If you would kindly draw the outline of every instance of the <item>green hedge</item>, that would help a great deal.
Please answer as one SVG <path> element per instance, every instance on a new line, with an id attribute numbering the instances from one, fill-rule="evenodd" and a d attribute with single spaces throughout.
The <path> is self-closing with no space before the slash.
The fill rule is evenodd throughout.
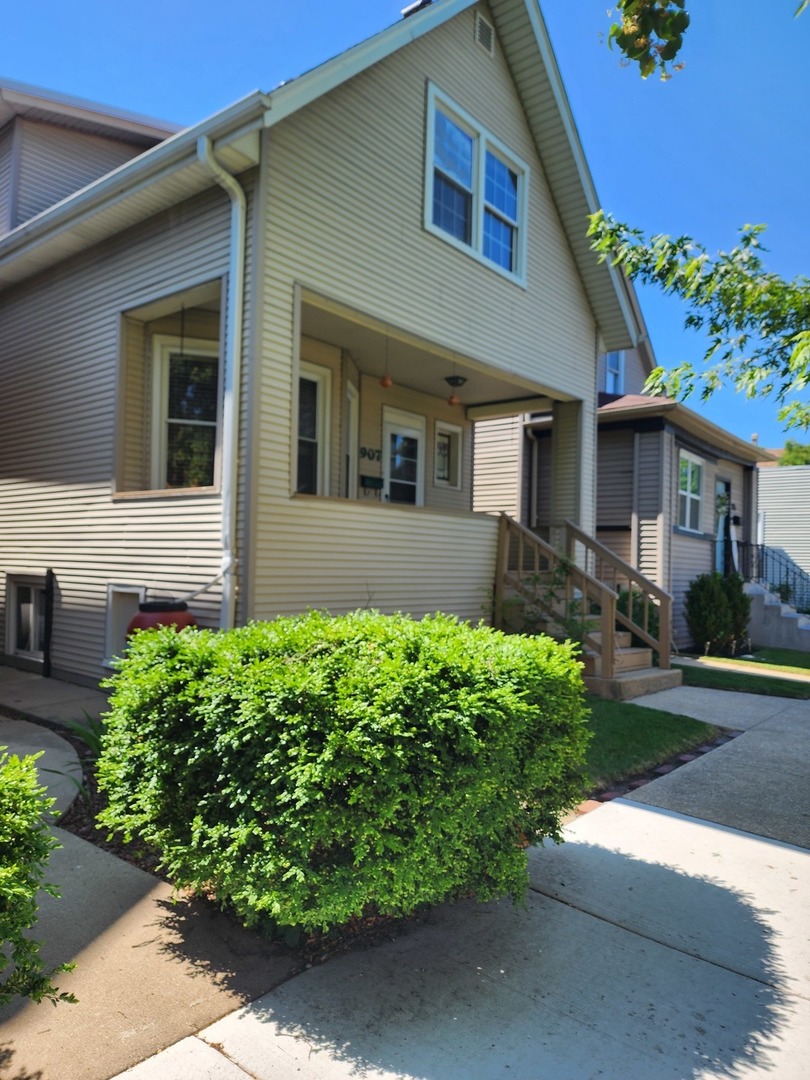
<path id="1" fill-rule="evenodd" d="M 740 575 L 734 574 L 724 577 L 717 572 L 698 576 L 690 584 L 685 596 L 685 617 L 695 649 L 711 654 L 732 654 L 741 651 L 747 636 L 751 605 L 751 598 L 744 593 L 744 581 Z"/>
<path id="2" fill-rule="evenodd" d="M 18 997 L 26 997 L 38 1002 L 47 999 L 54 1001 L 75 1001 L 73 995 L 59 992 L 51 980 L 57 972 L 70 970 L 70 965 L 62 965 L 51 972 L 45 971 L 39 952 L 40 944 L 26 934 L 35 925 L 37 914 L 37 894 L 40 889 L 53 895 L 59 895 L 54 887 L 41 884 L 50 852 L 59 844 L 48 829 L 47 815 L 54 802 L 38 784 L 35 755 L 21 758 L 7 753 L 5 747 L 0 747 L 0 972 L 4 975 L 0 983 L 0 1006 Z"/>
<path id="3" fill-rule="evenodd" d="M 312 929 L 338 926 L 370 909 L 396 916 L 462 894 L 523 897 L 528 882 L 523 842 L 560 838 L 560 814 L 581 797 L 587 717 L 579 668 L 570 648 L 547 639 L 510 636 L 440 615 L 422 620 L 362 611 L 336 618 L 317 612 L 226 632 L 156 630 L 137 634 L 111 683 L 111 705 L 99 768 L 99 783 L 110 801 L 100 820 L 108 828 L 156 847 L 173 882 L 204 890 L 235 909 L 246 923 Z"/>

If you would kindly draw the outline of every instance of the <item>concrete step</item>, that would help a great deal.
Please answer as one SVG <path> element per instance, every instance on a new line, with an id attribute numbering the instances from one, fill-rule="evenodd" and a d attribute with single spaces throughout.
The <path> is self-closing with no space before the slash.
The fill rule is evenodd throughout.
<path id="1" fill-rule="evenodd" d="M 682 685 L 682 672 L 676 669 L 650 668 L 642 670 L 628 671 L 616 675 L 612 680 L 595 676 L 583 675 L 583 681 L 588 691 L 600 697 L 618 701 L 629 700 Z"/>

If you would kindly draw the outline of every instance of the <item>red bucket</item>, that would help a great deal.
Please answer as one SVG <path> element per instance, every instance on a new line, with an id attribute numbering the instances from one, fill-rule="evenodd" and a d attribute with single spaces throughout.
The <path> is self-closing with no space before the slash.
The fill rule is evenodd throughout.
<path id="1" fill-rule="evenodd" d="M 196 621 L 193 615 L 188 611 L 186 602 L 179 600 L 159 600 L 139 603 L 139 612 L 133 616 L 127 627 L 127 639 L 136 631 L 149 629 L 162 626 L 173 626 L 177 632 L 188 626 L 197 626 Z"/>

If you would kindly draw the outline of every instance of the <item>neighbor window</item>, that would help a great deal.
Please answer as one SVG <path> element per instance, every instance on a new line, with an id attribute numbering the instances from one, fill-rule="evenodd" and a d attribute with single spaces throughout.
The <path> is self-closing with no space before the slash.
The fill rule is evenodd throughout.
<path id="1" fill-rule="evenodd" d="M 426 227 L 508 275 L 522 280 L 525 275 L 525 228 L 528 169 L 490 133 L 431 86 L 429 102 L 427 190 L 425 215 Z"/>
<path id="2" fill-rule="evenodd" d="M 154 370 L 155 438 L 152 485 L 154 489 L 175 488 L 209 487 L 214 485 L 218 427 L 219 378 L 219 350 L 207 341 L 155 336 L 154 341 Z"/>
<path id="3" fill-rule="evenodd" d="M 331 390 L 331 371 L 327 368 L 302 362 L 300 366 L 298 399 L 297 474 L 295 491 L 302 494 L 323 495 L 328 493 L 329 485 L 328 471 L 329 413 Z"/>
<path id="4" fill-rule="evenodd" d="M 383 416 L 383 496 L 385 501 L 420 506 L 424 503 L 424 461 L 425 419 L 421 416 L 384 407 Z"/>
<path id="5" fill-rule="evenodd" d="M 700 532 L 703 471 L 703 464 L 701 460 L 684 451 L 680 451 L 679 456 L 678 524 L 682 528 L 696 532 Z"/>
<path id="6" fill-rule="evenodd" d="M 444 487 L 461 488 L 461 444 L 462 432 L 460 427 L 446 423 L 442 421 L 437 421 L 435 431 L 434 458 L 434 481 L 437 486 Z"/>
<path id="7" fill-rule="evenodd" d="M 624 394 L 624 352 L 620 351 L 613 351 L 605 354 L 605 392 L 609 394 Z"/>

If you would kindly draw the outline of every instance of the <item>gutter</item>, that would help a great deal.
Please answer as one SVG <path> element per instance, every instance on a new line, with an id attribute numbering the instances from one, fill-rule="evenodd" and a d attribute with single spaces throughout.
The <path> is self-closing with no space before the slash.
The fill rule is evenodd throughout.
<path id="1" fill-rule="evenodd" d="M 226 170 L 214 156 L 211 136 L 203 135 L 197 139 L 197 157 L 210 171 L 216 181 L 227 193 L 231 202 L 231 221 L 223 401 L 223 427 L 221 473 L 221 533 L 222 551 L 221 574 L 223 580 L 220 629 L 231 629 L 236 623 L 236 512 L 238 479 L 239 407 L 241 396 L 241 382 L 247 215 L 247 202 L 244 190 L 232 174 Z"/>

